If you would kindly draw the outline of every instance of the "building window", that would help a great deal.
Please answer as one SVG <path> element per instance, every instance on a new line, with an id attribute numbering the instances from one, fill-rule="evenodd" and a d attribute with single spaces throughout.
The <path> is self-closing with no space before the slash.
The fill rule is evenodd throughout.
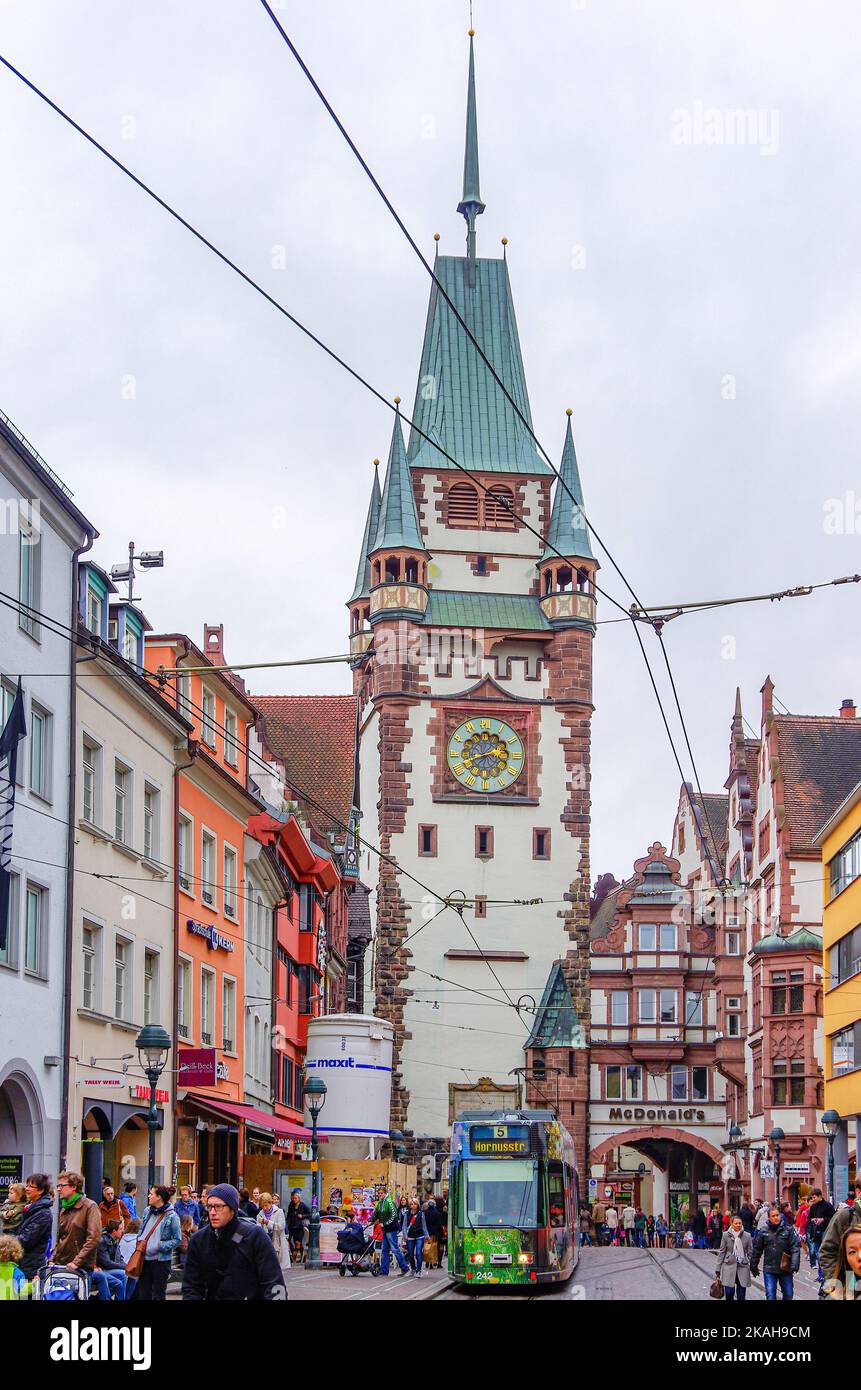
<path id="1" fill-rule="evenodd" d="M 678 848 L 681 855 L 685 850 L 685 825 L 683 821 L 680 821 L 678 831 Z"/>
<path id="2" fill-rule="evenodd" d="M 861 1034 L 861 1028 L 858 1024 L 854 1024 L 831 1036 L 831 1068 L 833 1078 L 856 1068 L 856 1029 Z"/>
<path id="3" fill-rule="evenodd" d="M 829 986 L 833 987 L 851 978 L 861 970 L 861 926 L 857 926 L 844 936 L 829 950 Z"/>
<path id="4" fill-rule="evenodd" d="M 730 956 L 738 956 L 740 953 L 740 931 L 726 931 L 726 953 Z"/>
<path id="5" fill-rule="evenodd" d="M 478 576 L 485 576 L 487 573 L 487 557 L 484 555 L 478 555 L 476 558 L 476 563 L 474 573 Z"/>
<path id="6" fill-rule="evenodd" d="M 418 852 L 421 857 L 437 857 L 437 825 L 418 825 Z"/>
<path id="7" fill-rule="evenodd" d="M 647 924 L 641 923 L 638 928 L 639 952 L 654 952 L 657 948 L 657 926 L 654 924 Z"/>
<path id="8" fill-rule="evenodd" d="M 479 510 L 479 495 L 477 489 L 469 483 L 457 482 L 449 488 L 446 498 L 446 526 L 451 527 L 469 527 L 476 528 L 480 527 Z"/>
<path id="9" fill-rule="evenodd" d="M 191 1028 L 193 1012 L 192 985 L 192 975 L 191 964 L 187 959 L 180 957 L 178 962 L 177 993 L 178 1028 L 180 1037 L 187 1038 L 191 1035 Z"/>
<path id="10" fill-rule="evenodd" d="M 103 600 L 90 583 L 87 588 L 87 625 L 89 632 L 101 637 L 102 627 Z"/>
<path id="11" fill-rule="evenodd" d="M 486 918 L 487 912 L 487 897 L 483 895 L 477 895 L 474 900 L 474 915 L 476 919 Z"/>
<path id="12" fill-rule="evenodd" d="M 629 991 L 612 991 L 611 996 L 611 1024 L 615 1027 L 627 1027 L 629 1019 Z"/>
<path id="13" fill-rule="evenodd" d="M 44 936 L 47 917 L 47 890 L 28 884 L 26 896 L 24 967 L 27 973 L 35 975 L 45 975 L 45 966 Z"/>
<path id="14" fill-rule="evenodd" d="M 132 775 L 130 769 L 116 760 L 115 765 L 115 813 L 114 836 L 117 841 L 124 844 L 129 844 L 131 840 L 132 828 L 132 802 L 131 791 Z"/>
<path id="15" fill-rule="evenodd" d="M 225 761 L 234 768 L 238 768 L 239 756 L 239 748 L 237 738 L 237 718 L 234 712 L 228 709 L 225 713 L 224 719 L 225 735 Z"/>
<path id="16" fill-rule="evenodd" d="M 727 1013 L 726 1018 L 726 1028 L 727 1036 L 731 1038 L 737 1038 L 741 1037 L 741 1016 L 737 1013 Z"/>
<path id="17" fill-rule="evenodd" d="M 786 983 L 787 977 L 785 972 L 773 972 L 771 978 L 771 1013 L 780 1015 L 787 1013 L 787 994 Z"/>
<path id="18" fill-rule="evenodd" d="M 193 874 L 193 826 L 189 818 L 180 813 L 178 820 L 178 871 L 180 888 L 187 893 L 193 894 L 192 884 Z"/>
<path id="19" fill-rule="evenodd" d="M 159 977 L 159 957 L 157 952 L 146 950 L 144 954 L 144 970 L 143 1023 L 147 1024 L 160 1022 Z"/>
<path id="20" fill-rule="evenodd" d="M 236 883 L 237 879 L 237 852 L 229 846 L 225 846 L 223 858 L 223 908 L 225 915 L 235 920 L 237 916 Z"/>
<path id="21" fill-rule="evenodd" d="M 678 949 L 677 928 L 675 924 L 671 923 L 662 923 L 660 926 L 660 951 L 675 951 Z"/>
<path id="22" fill-rule="evenodd" d="M 299 928 L 301 932 L 311 932 L 313 928 L 313 905 L 315 896 L 313 886 L 303 883 L 299 888 L 299 903 L 300 913 Z"/>
<path id="23" fill-rule="evenodd" d="M 224 976 L 222 990 L 222 1048 L 224 1052 L 233 1053 L 235 1049 L 235 1029 L 236 985 L 234 980 Z M 265 1075 L 265 1068 L 260 1074 L 261 1080 Z"/>
<path id="24" fill-rule="evenodd" d="M 834 857 L 829 864 L 830 890 L 830 897 L 833 898 L 852 882 L 861 872 L 861 835 L 856 834 Z"/>
<path id="25" fill-rule="evenodd" d="M 298 1013 L 304 1017 L 313 1013 L 313 1004 L 312 997 L 314 992 L 313 987 L 314 978 L 311 965 L 299 965 L 297 969 L 298 991 Z"/>
<path id="26" fill-rule="evenodd" d="M 99 999 L 98 983 L 99 979 L 98 956 L 100 941 L 99 928 L 93 924 L 85 923 L 82 932 L 82 1006 L 86 1009 L 95 1011 L 98 1007 Z"/>
<path id="27" fill-rule="evenodd" d="M 515 528 L 515 519 L 513 515 L 514 499 L 512 491 L 506 486 L 496 485 L 489 489 L 483 498 L 484 524 L 485 528 L 511 530 Z"/>
<path id="28" fill-rule="evenodd" d="M 707 1067 L 698 1067 L 696 1066 L 691 1069 L 691 1079 L 692 1083 L 691 1094 L 692 1101 L 708 1101 L 708 1086 L 709 1072 Z"/>
<path id="29" fill-rule="evenodd" d="M 687 1067 L 675 1065 L 671 1069 L 671 1101 L 686 1101 L 688 1097 L 688 1076 Z"/>
<path id="30" fill-rule="evenodd" d="M 657 1023 L 657 992 L 653 989 L 639 990 L 639 1012 L 638 1017 L 641 1024 L 645 1023 L 652 1024 Z"/>
<path id="31" fill-rule="evenodd" d="M 82 764 L 82 815 L 84 820 L 91 824 L 98 824 L 101 811 L 101 750 L 99 746 L 85 737 L 83 741 Z"/>
<path id="32" fill-rule="evenodd" d="M 766 815 L 760 825 L 758 835 L 758 850 L 760 862 L 768 856 L 770 844 L 770 816 Z"/>
<path id="33" fill-rule="evenodd" d="M 214 750 L 216 746 L 216 733 L 215 726 L 216 704 L 215 695 L 205 687 L 203 689 L 201 706 L 202 712 L 201 740 Z"/>
<path id="34" fill-rule="evenodd" d="M 300 1112 L 303 1112 L 304 1096 L 304 1080 L 302 1072 L 299 1066 L 296 1065 L 294 1073 L 294 1108 Z"/>
<path id="35" fill-rule="evenodd" d="M 347 1001 L 350 1006 L 358 1008 L 360 1001 L 359 983 L 360 979 L 360 960 L 356 957 L 347 960 Z"/>
<path id="36" fill-rule="evenodd" d="M 294 1095 L 293 1072 L 294 1064 L 292 1058 L 286 1055 L 281 1056 L 281 1101 L 288 1106 L 293 1107 L 294 1103 Z"/>
<path id="37" fill-rule="evenodd" d="M 202 834 L 202 849 L 201 868 L 202 890 L 201 895 L 204 903 L 211 907 L 215 906 L 216 901 L 215 880 L 215 869 L 217 846 L 216 837 L 203 829 Z"/>
<path id="38" fill-rule="evenodd" d="M 634 1101 L 642 1099 L 643 1095 L 642 1074 L 642 1068 L 638 1065 L 628 1065 L 625 1069 L 626 1099 Z"/>
<path id="39" fill-rule="evenodd" d="M 31 791 L 45 800 L 49 799 L 50 793 L 51 741 L 51 716 L 33 703 L 31 707 L 29 735 L 29 783 Z"/>
<path id="40" fill-rule="evenodd" d="M 34 611 L 40 609 L 40 556 L 39 533 L 30 525 L 19 521 L 19 609 L 18 627 L 38 641 L 41 632 Z"/>
<path id="41" fill-rule="evenodd" d="M 660 992 L 660 1022 L 663 1024 L 675 1024 L 677 1021 L 677 1002 L 678 998 L 676 990 L 670 990 L 662 989 Z"/>
<path id="42" fill-rule="evenodd" d="M 551 830 L 548 828 L 533 828 L 533 859 L 538 860 L 549 860 L 551 857 Z"/>
<path id="43" fill-rule="evenodd" d="M 156 861 L 159 853 L 159 833 L 160 829 L 159 820 L 159 792 L 153 787 L 145 784 L 144 797 L 144 857 L 150 861 Z"/>
<path id="44" fill-rule="evenodd" d="M 788 1012 L 792 1014 L 804 1013 L 804 970 L 790 970 L 789 975 L 788 1008 Z"/>
<path id="45" fill-rule="evenodd" d="M 804 1104 L 804 1059 L 797 1059 L 787 1063 L 787 1059 L 774 1059 L 772 1065 L 773 1070 L 772 1089 L 772 1105 L 777 1106 L 799 1106 Z"/>
<path id="46" fill-rule="evenodd" d="M 686 1027 L 703 1027 L 703 996 L 702 991 L 687 991 L 685 1011 Z"/>
<path id="47" fill-rule="evenodd" d="M 622 1100 L 622 1070 L 620 1066 L 615 1065 L 613 1066 L 607 1066 L 605 1070 L 605 1089 L 606 1099 L 611 1100 Z"/>
<path id="48" fill-rule="evenodd" d="M 131 944 L 128 940 L 117 936 L 115 943 L 114 982 L 114 1016 L 120 1020 L 130 1020 L 130 1011 L 129 984 L 131 979 L 130 966 Z"/>
<path id="49" fill-rule="evenodd" d="M 493 857 L 494 851 L 494 833 L 492 827 L 484 826 L 475 826 L 475 853 L 476 857 L 485 858 Z"/>
<path id="50" fill-rule="evenodd" d="M 19 875 L 15 873 L 10 874 L 6 944 L 0 951 L 0 965 L 17 969 L 18 959 L 18 929 L 19 893 L 20 884 Z"/>
<path id="51" fill-rule="evenodd" d="M 214 973 L 204 968 L 201 972 L 201 1041 L 204 1046 L 212 1046 L 215 1022 L 214 1013 L 214 993 L 215 977 Z"/>

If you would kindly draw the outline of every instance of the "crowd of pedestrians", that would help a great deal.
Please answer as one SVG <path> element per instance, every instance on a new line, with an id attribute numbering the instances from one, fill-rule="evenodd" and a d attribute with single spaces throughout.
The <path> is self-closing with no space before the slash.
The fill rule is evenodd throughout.
<path id="1" fill-rule="evenodd" d="M 821 1298 L 861 1298 L 861 1178 L 849 1199 L 836 1209 L 819 1189 L 813 1189 L 794 1211 L 790 1203 L 743 1202 L 738 1212 L 700 1209 L 685 1220 L 678 1216 L 670 1223 L 661 1215 L 654 1217 L 629 1201 L 622 1207 L 600 1201 L 580 1209 L 580 1245 L 606 1245 L 665 1248 L 671 1246 L 714 1250 L 718 1257 L 714 1293 L 728 1300 L 744 1301 L 752 1281 L 761 1271 L 767 1301 L 790 1300 L 794 1297 L 794 1280 L 804 1256 L 819 1280 Z"/>

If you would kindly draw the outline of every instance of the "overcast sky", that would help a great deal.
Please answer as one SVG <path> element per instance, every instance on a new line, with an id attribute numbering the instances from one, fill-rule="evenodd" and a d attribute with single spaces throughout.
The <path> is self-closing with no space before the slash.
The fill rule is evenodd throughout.
<path id="1" fill-rule="evenodd" d="M 475 19 L 482 192 L 488 208 L 478 224 L 478 254 L 495 255 L 505 234 L 536 432 L 555 458 L 561 450 L 565 406 L 572 405 L 587 511 L 644 603 L 710 599 L 820 581 L 861 569 L 861 476 L 859 472 L 861 35 L 855 4 L 614 0 L 537 3 L 476 0 Z M 95 555 L 105 566 L 123 559 L 128 541 L 165 551 L 165 569 L 141 577 L 142 603 L 155 627 L 202 635 L 203 622 L 224 622 L 229 660 L 272 659 L 342 652 L 373 457 L 386 453 L 392 417 L 3 69 L 0 73 L 0 406 L 33 441 L 101 532 Z M 412 402 L 428 295 L 428 279 L 373 192 L 257 1 L 2 0 L 0 51 L 382 389 Z M 282 3 L 280 17 L 421 245 L 461 255 L 465 227 L 456 213 L 462 169 L 468 14 L 465 0 L 419 3 Z M 755 728 L 766 673 L 792 713 L 836 713 L 843 696 L 859 697 L 857 587 L 678 619 L 665 632 L 704 790 L 722 788 L 736 684 Z M 595 648 L 592 870 L 623 873 L 656 837 L 668 842 L 680 781 L 629 623 L 599 627 Z M 347 670 L 316 668 L 251 678 L 258 692 L 346 691 Z M 601 585 L 630 603 L 621 580 L 602 555 Z M 732 124 L 735 109 L 757 112 L 753 129 Z"/>

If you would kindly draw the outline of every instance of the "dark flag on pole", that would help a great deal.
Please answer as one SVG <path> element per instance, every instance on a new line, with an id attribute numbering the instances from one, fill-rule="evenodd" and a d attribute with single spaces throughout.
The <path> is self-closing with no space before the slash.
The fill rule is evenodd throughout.
<path id="1" fill-rule="evenodd" d="M 11 881 L 11 859 L 16 782 L 18 745 L 27 732 L 21 683 L 19 678 L 16 694 L 7 721 L 0 734 L 0 950 L 5 950 L 7 944 Z"/>

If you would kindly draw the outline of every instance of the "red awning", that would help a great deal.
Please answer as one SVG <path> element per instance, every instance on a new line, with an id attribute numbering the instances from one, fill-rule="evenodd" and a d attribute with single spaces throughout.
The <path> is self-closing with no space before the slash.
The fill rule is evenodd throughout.
<path id="1" fill-rule="evenodd" d="M 277 1138 L 290 1138 L 308 1142 L 311 1138 L 311 1130 L 274 1114 L 263 1112 L 249 1105 L 228 1102 L 187 1092 L 186 1100 L 207 1108 L 218 1114 L 249 1125 L 253 1128 L 271 1133 Z"/>

